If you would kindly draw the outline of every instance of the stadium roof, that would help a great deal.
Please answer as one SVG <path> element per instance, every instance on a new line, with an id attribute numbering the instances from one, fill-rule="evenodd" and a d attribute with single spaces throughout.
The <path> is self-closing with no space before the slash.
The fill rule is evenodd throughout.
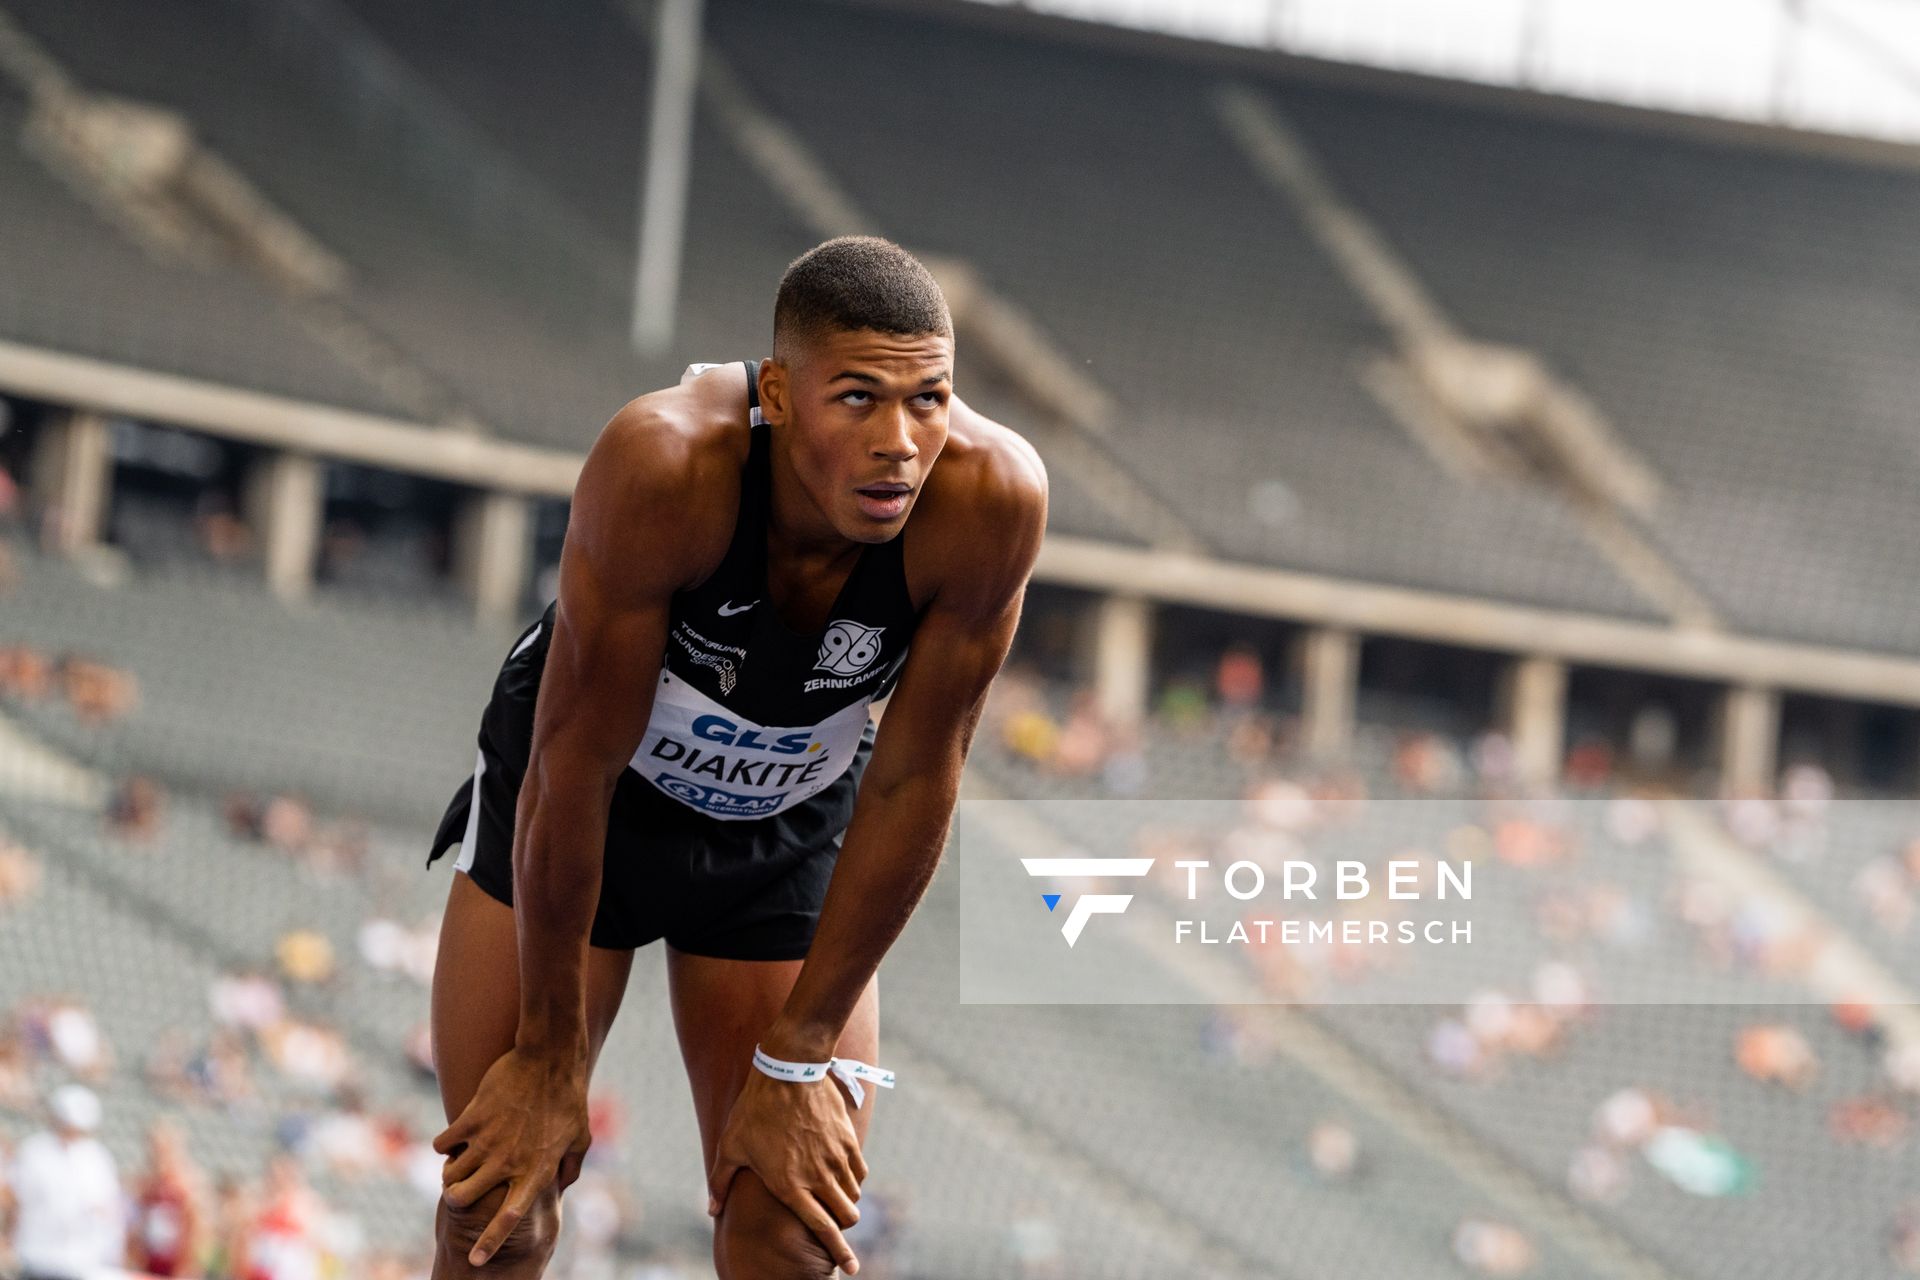
<path id="1" fill-rule="evenodd" d="M 1920 142 L 1920 3 L 1908 0 L 1602 0 L 969 0 L 981 3 L 1343 61 L 1645 107 L 1859 136 Z"/>

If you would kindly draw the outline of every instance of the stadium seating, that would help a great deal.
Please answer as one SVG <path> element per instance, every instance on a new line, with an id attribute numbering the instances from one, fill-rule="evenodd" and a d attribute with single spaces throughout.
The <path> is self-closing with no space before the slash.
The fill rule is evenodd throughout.
<path id="1" fill-rule="evenodd" d="M 236 267 L 160 261 L 146 253 L 24 148 L 27 106 L 0 80 L 0 261 L 8 287 L 0 293 L 0 339 L 163 372 L 378 412 L 395 413 L 399 408 L 317 337 L 267 288 Z"/>

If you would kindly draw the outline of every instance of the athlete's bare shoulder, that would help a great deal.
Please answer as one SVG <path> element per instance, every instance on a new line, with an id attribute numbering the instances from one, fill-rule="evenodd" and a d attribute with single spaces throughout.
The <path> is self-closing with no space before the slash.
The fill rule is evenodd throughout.
<path id="1" fill-rule="evenodd" d="M 581 470 L 569 523 L 568 539 L 581 538 L 609 555 L 609 563 L 649 562 L 676 590 L 693 585 L 709 574 L 724 556 L 736 521 L 742 468 L 749 448 L 746 378 L 741 364 L 722 365 L 680 384 L 643 395 L 623 406 L 601 431 Z"/>
<path id="2" fill-rule="evenodd" d="M 925 491 L 910 521 L 908 551 L 910 581 L 928 586 L 927 594 L 945 597 L 950 605 L 991 610 L 1023 588 L 1044 532 L 1048 492 L 1047 473 L 1035 448 L 1018 433 L 972 409 L 955 396 L 950 400 L 948 438 L 926 481 Z"/>

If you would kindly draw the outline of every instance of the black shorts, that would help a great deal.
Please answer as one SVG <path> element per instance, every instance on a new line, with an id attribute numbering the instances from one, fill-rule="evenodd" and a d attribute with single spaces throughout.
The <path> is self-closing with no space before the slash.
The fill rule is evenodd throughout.
<path id="1" fill-rule="evenodd" d="M 664 937 L 676 950 L 730 959 L 787 960 L 806 956 L 875 734 L 870 722 L 845 773 L 820 793 L 778 814 L 751 820 L 717 820 L 670 798 L 632 769 L 622 771 L 609 809 L 600 894 L 590 937 L 593 946 L 628 950 Z M 513 899 L 511 852 L 518 795 L 530 753 L 534 705 L 551 633 L 552 606 L 541 621 L 523 632 L 502 667 L 482 720 L 475 774 L 460 784 L 438 827 L 428 859 L 429 865 L 451 847 L 460 850 L 456 863 L 485 893 L 510 906 Z"/>

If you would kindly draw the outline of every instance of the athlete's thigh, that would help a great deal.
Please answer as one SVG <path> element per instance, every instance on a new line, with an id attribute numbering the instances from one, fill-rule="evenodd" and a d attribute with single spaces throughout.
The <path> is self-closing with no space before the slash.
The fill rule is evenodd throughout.
<path id="1" fill-rule="evenodd" d="M 479 888 L 466 873 L 456 871 L 441 928 L 432 988 L 431 1034 L 437 1077 L 448 1122 L 464 1111 L 489 1067 L 513 1046 L 519 1018 L 519 979 L 514 911 Z M 633 951 L 590 947 L 586 977 L 590 1064 L 596 1059 L 625 994 Z"/>
<path id="2" fill-rule="evenodd" d="M 781 1011 L 803 964 L 802 960 L 760 961 L 715 958 L 683 952 L 668 945 L 668 970 L 673 1018 L 694 1099 L 702 1143 L 704 1167 L 710 1169 L 726 1118 L 750 1071 L 753 1048 Z M 862 995 L 833 1053 L 873 1064 L 878 1059 L 879 1017 L 877 977 Z M 851 1112 L 856 1134 L 864 1145 L 879 1089 L 867 1088 L 863 1105 Z"/>

